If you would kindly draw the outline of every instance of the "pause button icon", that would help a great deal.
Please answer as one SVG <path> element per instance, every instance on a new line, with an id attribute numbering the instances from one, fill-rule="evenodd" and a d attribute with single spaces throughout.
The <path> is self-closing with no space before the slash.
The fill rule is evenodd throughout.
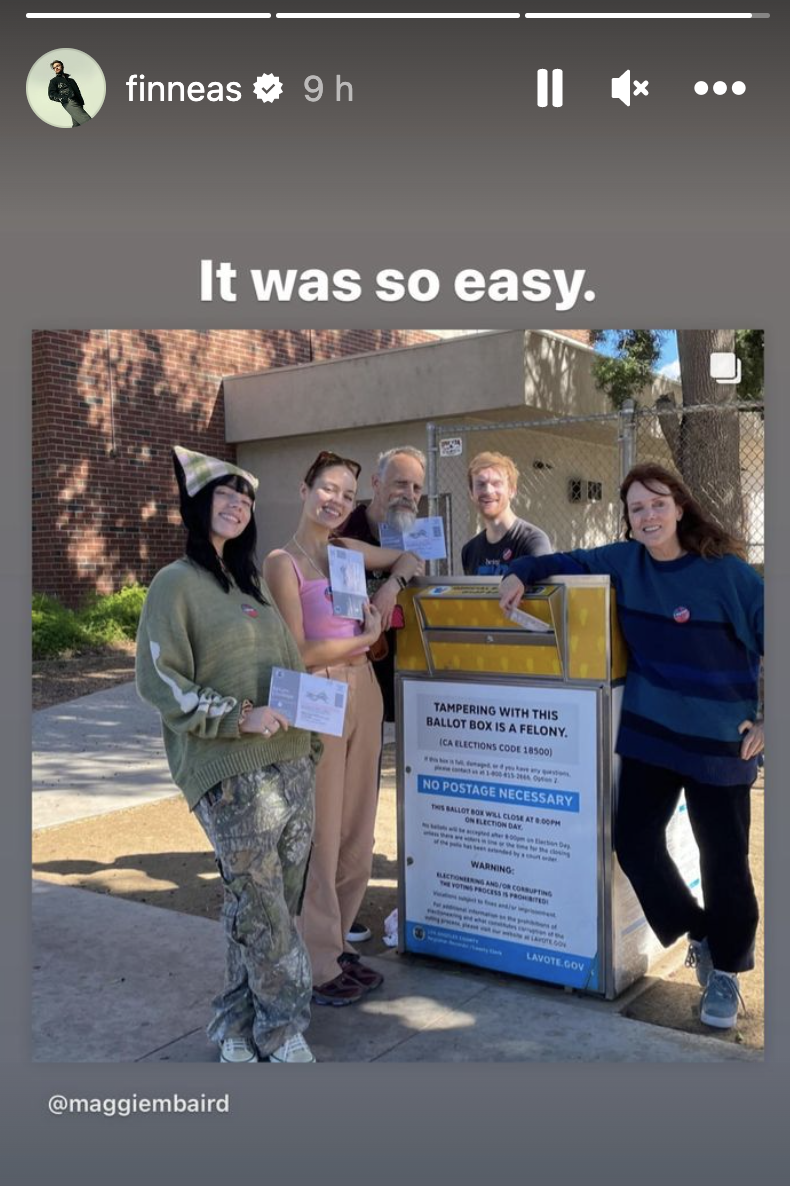
<path id="1" fill-rule="evenodd" d="M 551 72 L 551 103 L 553 107 L 563 107 L 563 70 L 554 68 Z M 537 105 L 542 108 L 547 107 L 549 96 L 548 76 L 549 72 L 545 69 L 538 69 L 537 74 Z"/>

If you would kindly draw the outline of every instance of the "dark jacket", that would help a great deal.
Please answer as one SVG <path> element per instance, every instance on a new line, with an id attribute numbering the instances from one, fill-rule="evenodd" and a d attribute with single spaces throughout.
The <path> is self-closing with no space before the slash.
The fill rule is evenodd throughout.
<path id="1" fill-rule="evenodd" d="M 48 96 L 51 101 L 59 101 L 65 107 L 70 99 L 84 107 L 84 101 L 76 81 L 64 71 L 60 75 L 56 75 L 50 80 L 48 90 Z M 64 96 L 58 85 L 60 80 L 65 80 L 71 93 Z"/>

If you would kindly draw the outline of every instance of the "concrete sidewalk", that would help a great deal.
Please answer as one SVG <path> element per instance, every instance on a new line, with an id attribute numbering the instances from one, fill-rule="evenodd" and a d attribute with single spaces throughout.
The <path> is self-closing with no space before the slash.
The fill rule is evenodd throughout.
<path id="1" fill-rule="evenodd" d="M 222 983 L 224 942 L 220 923 L 85 891 L 34 880 L 33 1060 L 41 1062 L 217 1062 L 217 1048 L 204 1036 L 212 998 Z M 367 961 L 385 975 L 385 985 L 359 1004 L 346 1009 L 314 1008 L 308 1038 L 319 1062 L 456 1062 L 467 1061 L 678 1062 L 761 1061 L 761 1054 L 736 1045 L 629 1020 L 619 1014 L 624 1002 L 604 1002 L 490 973 L 390 953 Z"/>
<path id="2" fill-rule="evenodd" d="M 173 785 L 166 762 L 159 715 L 138 697 L 133 681 L 33 713 L 32 734 L 33 803 L 31 820 L 34 830 L 144 804 L 179 793 Z"/>
<path id="3" fill-rule="evenodd" d="M 107 895 L 33 881 L 33 1060 L 45 1062 L 217 1061 L 217 1049 L 204 1037 L 212 998 L 222 984 L 224 942 L 220 923 Z M 353 1062 L 396 1061 L 624 1061 L 679 1062 L 761 1061 L 762 1053 L 742 1046 L 627 1019 L 620 1014 L 634 994 L 652 982 L 646 980 L 617 1002 L 605 1002 L 495 973 L 393 953 L 365 959 L 385 975 L 385 985 L 349 1009 L 314 1008 L 308 1037 L 319 1061 Z M 175 793 L 165 763 L 157 715 L 139 702 L 132 683 L 34 713 L 34 827 L 50 826 L 149 802 Z"/>
<path id="4" fill-rule="evenodd" d="M 139 698 L 134 681 L 32 713 L 32 760 L 33 782 L 32 825 L 34 830 L 100 815 L 181 794 L 174 786 L 166 762 L 159 715 Z M 385 742 L 394 740 L 394 726 L 385 724 Z"/>

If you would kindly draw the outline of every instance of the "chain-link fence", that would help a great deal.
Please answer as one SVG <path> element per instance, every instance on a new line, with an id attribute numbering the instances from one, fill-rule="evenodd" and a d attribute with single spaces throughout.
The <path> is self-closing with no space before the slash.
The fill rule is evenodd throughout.
<path id="1" fill-rule="evenodd" d="M 636 410 L 632 424 L 634 457 L 637 462 L 655 461 L 680 473 L 699 502 L 723 526 L 746 542 L 749 562 L 756 565 L 764 564 L 764 428 L 763 405 L 751 404 L 677 407 L 671 406 Z"/>
<path id="2" fill-rule="evenodd" d="M 434 564 L 435 573 L 461 572 L 461 546 L 483 527 L 469 498 L 467 471 L 470 460 L 480 452 L 499 452 L 512 458 L 520 474 L 517 499 L 512 504 L 516 514 L 546 531 L 555 550 L 596 546 L 621 538 L 621 522 L 618 489 L 623 476 L 637 462 L 654 461 L 681 473 L 694 494 L 719 521 L 747 541 L 750 563 L 764 563 L 764 428 L 762 404 L 689 408 L 636 408 L 594 416 L 427 426 L 429 513 L 443 516 L 448 546 L 448 561 Z"/>

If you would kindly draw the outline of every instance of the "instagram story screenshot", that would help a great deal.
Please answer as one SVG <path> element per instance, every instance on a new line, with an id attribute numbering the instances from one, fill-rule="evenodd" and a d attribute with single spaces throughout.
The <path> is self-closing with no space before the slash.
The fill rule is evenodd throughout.
<path id="1" fill-rule="evenodd" d="M 773 1185 L 787 1160 L 788 977 L 788 742 L 781 727 L 790 543 L 782 510 L 787 411 L 787 17 L 783 12 L 89 13 L 5 12 L 7 71 L 2 357 L 5 417 L 3 611 L 3 1142 L 9 1182 L 130 1185 L 167 1176 L 209 1186 L 229 1176 L 290 1183 L 519 1181 L 657 1186 L 687 1173 L 700 1183 Z"/>

